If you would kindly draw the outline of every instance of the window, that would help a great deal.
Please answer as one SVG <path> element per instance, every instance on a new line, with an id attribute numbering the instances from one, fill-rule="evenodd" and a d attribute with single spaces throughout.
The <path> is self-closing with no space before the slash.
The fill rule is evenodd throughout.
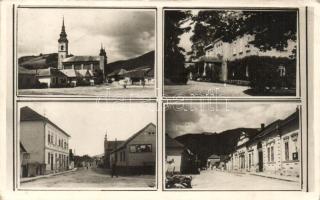
<path id="1" fill-rule="evenodd" d="M 51 138 L 49 133 L 48 136 L 48 144 L 50 144 L 50 138 Z"/>
<path id="2" fill-rule="evenodd" d="M 51 156 L 50 157 L 50 152 L 48 152 L 48 164 L 50 164 L 50 160 Z"/>
<path id="3" fill-rule="evenodd" d="M 289 142 L 287 141 L 286 140 L 284 144 L 285 152 L 285 160 L 288 161 L 289 159 Z"/>
<path id="4" fill-rule="evenodd" d="M 274 148 L 275 147 L 271 146 L 271 162 L 274 162 Z"/>
<path id="5" fill-rule="evenodd" d="M 133 153 L 139 153 L 148 152 L 152 152 L 152 145 L 150 144 L 137 144 L 135 145 L 130 145 L 130 152 Z"/>
<path id="6" fill-rule="evenodd" d="M 268 158 L 268 162 L 270 162 L 270 147 L 268 147 L 267 150 Z"/>
<path id="7" fill-rule="evenodd" d="M 62 44 L 61 46 L 61 50 L 64 50 L 64 46 Z"/>
<path id="8" fill-rule="evenodd" d="M 292 154 L 292 160 L 296 160 L 300 159 L 298 157 L 298 143 L 297 145 L 298 137 L 298 133 L 295 133 L 291 135 L 292 143 L 293 141 L 294 152 Z"/>

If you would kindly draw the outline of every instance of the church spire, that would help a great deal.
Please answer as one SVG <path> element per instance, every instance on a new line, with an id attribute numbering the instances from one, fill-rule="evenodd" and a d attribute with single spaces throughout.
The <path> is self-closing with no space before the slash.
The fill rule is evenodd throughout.
<path id="1" fill-rule="evenodd" d="M 64 21 L 64 17 L 63 15 L 62 26 L 59 40 L 57 41 L 60 42 L 68 42 L 67 38 L 67 34 L 66 34 Z"/>
<path id="2" fill-rule="evenodd" d="M 100 54 L 98 55 L 102 56 L 106 56 L 106 53 L 104 47 L 103 49 L 103 45 L 101 42 Z"/>

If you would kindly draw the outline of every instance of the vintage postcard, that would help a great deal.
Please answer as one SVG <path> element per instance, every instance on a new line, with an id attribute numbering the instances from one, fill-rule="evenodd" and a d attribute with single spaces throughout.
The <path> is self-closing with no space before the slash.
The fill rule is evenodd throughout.
<path id="1" fill-rule="evenodd" d="M 156 103 L 133 103 L 129 104 L 121 103 L 71 102 L 29 102 L 18 104 L 19 120 L 17 143 L 17 166 L 19 178 L 19 189 L 95 189 L 113 190 L 126 189 L 148 190 L 156 188 L 156 184 L 157 122 Z"/>
<path id="2" fill-rule="evenodd" d="M 69 8 L 31 8 L 17 7 L 17 23 L 16 27 L 17 35 L 16 43 L 17 53 L 16 70 L 18 78 L 18 95 L 37 95 L 100 96 L 130 98 L 155 97 L 155 37 L 155 9 L 113 9 L 91 8 L 85 9 Z"/>
<path id="3" fill-rule="evenodd" d="M 216 190 L 301 190 L 301 142 L 302 134 L 300 124 L 301 106 L 293 103 L 270 104 L 230 103 L 208 103 L 198 104 L 165 104 L 165 114 L 164 141 L 165 147 L 165 189 Z"/>
<path id="4" fill-rule="evenodd" d="M 164 95 L 168 97 L 186 96 L 187 97 L 212 96 L 235 97 L 266 96 L 289 96 L 296 97 L 299 84 L 298 58 L 299 54 L 298 37 L 298 9 L 271 10 L 265 9 L 261 10 L 253 9 L 165 9 L 163 18 L 164 38 Z"/>

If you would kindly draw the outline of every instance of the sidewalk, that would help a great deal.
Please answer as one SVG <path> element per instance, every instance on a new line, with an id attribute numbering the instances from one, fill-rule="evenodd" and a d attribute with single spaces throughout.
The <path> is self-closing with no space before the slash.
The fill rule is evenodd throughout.
<path id="1" fill-rule="evenodd" d="M 250 172 L 252 173 L 248 173 L 251 175 L 265 177 L 269 178 L 282 180 L 286 181 L 295 182 L 299 182 L 300 178 L 299 177 L 285 176 L 278 175 L 274 174 L 270 174 L 262 172 L 256 173 L 252 172 L 254 173 Z"/>
<path id="2" fill-rule="evenodd" d="M 66 171 L 56 173 L 44 175 L 32 177 L 20 178 L 20 183 L 30 182 L 36 180 L 44 178 L 46 178 L 54 176 L 63 174 L 76 171 L 77 169 L 78 168 L 74 168 L 74 169 Z"/>
<path id="3" fill-rule="evenodd" d="M 300 178 L 298 177 L 285 176 L 273 174 L 262 172 L 253 172 L 237 171 L 223 171 L 225 172 L 237 174 L 248 175 L 258 176 L 268 178 L 280 180 L 292 182 L 299 182 L 300 180 Z"/>

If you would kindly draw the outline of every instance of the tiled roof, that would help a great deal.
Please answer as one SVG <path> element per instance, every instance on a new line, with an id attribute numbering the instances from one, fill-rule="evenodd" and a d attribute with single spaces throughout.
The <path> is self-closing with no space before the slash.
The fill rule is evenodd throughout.
<path id="1" fill-rule="evenodd" d="M 273 122 L 260 131 L 255 137 L 253 137 L 251 141 L 254 141 L 264 137 L 270 134 L 274 133 L 274 131 L 281 130 L 281 128 L 288 124 L 290 122 L 294 120 L 298 120 L 296 121 L 299 122 L 299 109 L 297 109 L 297 110 L 286 118 L 282 120 L 279 119 Z"/>
<path id="2" fill-rule="evenodd" d="M 62 60 L 64 61 L 61 62 L 89 62 L 98 61 L 96 62 L 100 61 L 100 57 L 98 56 L 71 56 L 73 57 L 68 57 Z"/>
<path id="3" fill-rule="evenodd" d="M 28 152 L 27 151 L 21 142 L 20 143 L 20 151 L 24 152 Z"/>
<path id="4" fill-rule="evenodd" d="M 68 77 L 70 78 L 73 77 L 77 77 L 76 72 L 74 69 L 66 69 L 62 70 L 59 70 Z"/>
<path id="5" fill-rule="evenodd" d="M 93 77 L 93 74 L 91 70 L 76 70 L 77 76 L 84 77 Z"/>
<path id="6" fill-rule="evenodd" d="M 124 74 L 123 75 L 127 77 L 134 78 L 136 78 L 145 77 L 148 72 L 149 70 L 150 72 L 150 68 L 139 68 L 141 69 L 136 69 L 128 71 Z"/>
<path id="7" fill-rule="evenodd" d="M 32 109 L 27 106 L 20 108 L 20 121 L 44 121 L 51 124 L 52 125 L 63 133 L 67 136 L 70 137 L 70 135 L 68 134 L 62 129 L 54 123 L 47 118 L 41 115 Z"/>
<path id="8" fill-rule="evenodd" d="M 122 75 L 127 72 L 127 70 L 120 68 L 122 69 L 119 69 L 115 70 L 107 75 L 107 76 L 111 77 L 109 76 Z"/>

